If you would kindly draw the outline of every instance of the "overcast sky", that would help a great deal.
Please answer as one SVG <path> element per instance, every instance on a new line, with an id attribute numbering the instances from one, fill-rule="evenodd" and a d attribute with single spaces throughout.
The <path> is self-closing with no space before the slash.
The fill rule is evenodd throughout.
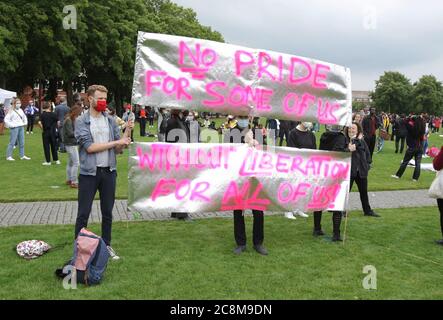
<path id="1" fill-rule="evenodd" d="M 432 74 L 443 82 L 443 0 L 377 0 L 367 1 L 345 0 L 312 0 L 308 1 L 286 0 L 171 0 L 179 5 L 192 8 L 196 13 L 201 24 L 209 26 L 223 34 L 225 42 L 249 47 L 276 51 L 313 58 L 345 66 L 352 70 L 352 90 L 374 90 L 375 81 L 385 70 L 400 71 L 414 82 L 423 74 Z"/>

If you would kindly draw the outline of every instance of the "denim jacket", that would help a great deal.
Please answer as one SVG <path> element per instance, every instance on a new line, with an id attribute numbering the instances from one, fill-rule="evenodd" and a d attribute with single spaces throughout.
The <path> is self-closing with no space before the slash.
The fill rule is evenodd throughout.
<path id="1" fill-rule="evenodd" d="M 75 130 L 74 134 L 79 146 L 80 170 L 80 175 L 90 175 L 95 176 L 97 168 L 96 163 L 96 153 L 88 153 L 87 150 L 93 143 L 93 139 L 90 128 L 90 112 L 86 112 L 77 118 L 75 124 Z M 113 118 L 104 113 L 101 113 L 107 118 L 109 126 L 110 137 L 109 141 L 115 141 L 120 139 L 120 130 Z M 108 149 L 110 169 L 112 171 L 116 170 L 116 156 L 114 148 Z"/>

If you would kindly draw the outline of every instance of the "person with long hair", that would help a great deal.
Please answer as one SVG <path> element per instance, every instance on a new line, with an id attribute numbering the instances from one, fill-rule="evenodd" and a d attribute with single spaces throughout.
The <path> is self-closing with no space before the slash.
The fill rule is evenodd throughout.
<path id="1" fill-rule="evenodd" d="M 45 162 L 41 164 L 47 166 L 51 165 L 50 155 L 52 154 L 53 161 L 55 161 L 57 165 L 61 164 L 58 158 L 57 147 L 57 125 L 58 120 L 57 116 L 51 109 L 51 103 L 47 101 L 43 104 L 42 113 L 39 120 L 38 125 L 43 129 L 42 138 L 45 158 Z"/>
<path id="2" fill-rule="evenodd" d="M 10 129 L 10 141 L 7 147 L 6 156 L 6 161 L 12 161 L 16 160 L 12 156 L 14 147 L 18 140 L 20 159 L 23 160 L 32 160 L 24 154 L 24 148 L 25 141 L 24 134 L 24 127 L 27 126 L 27 119 L 21 107 L 21 103 L 20 99 L 13 99 L 12 106 L 6 115 L 4 121 L 6 127 Z"/>
<path id="3" fill-rule="evenodd" d="M 370 165 L 372 161 L 369 149 L 363 137 L 363 131 L 361 125 L 357 122 L 353 122 L 351 126 L 346 131 L 346 136 L 348 140 L 348 147 L 352 154 L 351 168 L 350 191 L 352 188 L 354 181 L 357 185 L 359 192 L 363 210 L 365 216 L 380 217 L 370 208 L 368 193 L 368 173 L 370 169 Z"/>
<path id="4" fill-rule="evenodd" d="M 66 169 L 66 184 L 73 188 L 78 188 L 78 177 L 79 161 L 78 144 L 74 134 L 75 130 L 75 121 L 81 113 L 83 109 L 81 103 L 75 103 L 66 116 L 63 125 L 63 141 L 68 155 L 68 159 Z"/>
<path id="5" fill-rule="evenodd" d="M 420 175 L 421 167 L 420 169 L 423 152 L 423 143 L 425 131 L 425 125 L 424 120 L 420 117 L 416 116 L 412 116 L 406 120 L 407 134 L 406 140 L 407 148 L 403 161 L 400 166 L 396 174 L 390 176 L 397 179 L 400 179 L 410 161 L 413 157 L 415 161 L 415 167 L 413 175 L 413 181 L 418 181 Z"/>

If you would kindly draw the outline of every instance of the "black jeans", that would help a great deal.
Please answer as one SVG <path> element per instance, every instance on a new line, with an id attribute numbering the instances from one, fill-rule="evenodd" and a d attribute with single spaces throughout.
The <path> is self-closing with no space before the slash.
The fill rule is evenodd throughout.
<path id="1" fill-rule="evenodd" d="M 400 177 L 402 176 L 410 160 L 414 157 L 415 163 L 415 167 L 413 175 L 413 179 L 418 180 L 418 179 L 420 175 L 420 170 L 422 155 L 423 152 L 422 147 L 412 148 L 408 147 L 405 153 L 405 155 L 402 163 L 396 174 L 399 178 Z"/>
<path id="2" fill-rule="evenodd" d="M 33 130 L 33 128 L 35 120 L 35 115 L 27 115 L 28 124 L 27 125 L 27 130 L 25 131 L 29 132 L 32 132 Z"/>
<path id="3" fill-rule="evenodd" d="M 350 192 L 351 190 L 354 182 L 354 180 L 357 185 L 359 192 L 363 210 L 364 214 L 368 214 L 371 212 L 371 208 L 369 203 L 368 194 L 368 182 L 367 178 L 361 178 L 359 174 L 359 172 L 357 172 L 357 176 L 355 177 L 351 177 L 350 182 Z"/>
<path id="4" fill-rule="evenodd" d="M 87 227 L 88 221 L 91 211 L 95 195 L 98 189 L 100 198 L 100 208 L 102 216 L 102 238 L 107 245 L 111 245 L 112 213 L 115 199 L 116 183 L 116 179 L 117 175 L 116 171 L 112 171 L 108 168 L 97 168 L 96 176 L 83 175 L 79 175 L 78 203 L 78 211 L 75 228 L 75 239 L 83 227 Z"/>
<path id="5" fill-rule="evenodd" d="M 140 136 L 142 137 L 146 136 L 146 118 L 140 118 Z"/>
<path id="6" fill-rule="evenodd" d="M 395 143 L 395 150 L 396 154 L 398 152 L 399 142 L 401 141 L 400 153 L 403 153 L 405 142 L 405 137 L 402 137 L 396 136 Z"/>
<path id="7" fill-rule="evenodd" d="M 53 161 L 58 161 L 57 144 L 57 138 L 55 132 L 43 132 L 42 136 L 45 158 L 46 162 L 51 162 L 50 155 L 51 152 L 52 154 Z"/>
<path id="8" fill-rule="evenodd" d="M 437 202 L 440 214 L 440 224 L 442 236 L 443 236 L 443 199 L 437 199 Z"/>
<path id="9" fill-rule="evenodd" d="M 279 132 L 279 146 L 282 146 L 283 142 L 283 139 L 285 139 L 287 143 L 287 140 L 289 136 L 289 130 L 287 129 L 280 129 Z"/>
<path id="10" fill-rule="evenodd" d="M 246 236 L 244 216 L 243 214 L 245 212 L 241 210 L 234 210 L 234 234 L 235 240 L 238 246 L 242 245 L 246 245 Z M 253 245 L 262 245 L 264 238 L 264 215 L 263 211 L 252 210 L 253 216 Z"/>
<path id="11" fill-rule="evenodd" d="M 364 139 L 366 143 L 368 146 L 370 152 L 371 158 L 372 158 L 375 147 L 376 141 L 376 135 L 371 136 L 373 137 L 364 137 Z"/>

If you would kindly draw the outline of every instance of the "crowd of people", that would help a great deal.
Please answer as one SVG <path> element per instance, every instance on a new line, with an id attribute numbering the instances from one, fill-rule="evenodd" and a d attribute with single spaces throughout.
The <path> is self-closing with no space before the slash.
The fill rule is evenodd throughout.
<path id="1" fill-rule="evenodd" d="M 33 134 L 33 126 L 38 115 L 38 124 L 42 130 L 42 141 L 45 160 L 42 164 L 48 167 L 52 162 L 59 164 L 58 152 L 66 152 L 68 157 L 66 169 L 66 185 L 78 189 L 79 210 L 75 230 L 76 236 L 87 224 L 95 194 L 99 191 L 102 216 L 102 236 L 113 259 L 119 259 L 111 245 L 112 210 L 114 203 L 116 178 L 116 155 L 134 141 L 134 122 L 139 121 L 141 137 L 151 136 L 163 143 L 199 143 L 202 129 L 212 130 L 221 135 L 224 143 L 245 143 L 252 147 L 262 144 L 284 145 L 291 148 L 318 149 L 314 132 L 321 130 L 318 123 L 270 119 L 263 126 L 257 117 L 227 115 L 225 122 L 217 128 L 214 114 L 204 112 L 200 114 L 189 110 L 126 105 L 121 118 L 117 116 L 115 109 L 107 106 L 107 88 L 95 85 L 88 88 L 86 100 L 82 100 L 79 94 L 75 95 L 73 105 L 69 107 L 63 97 L 56 106 L 49 102 L 42 103 L 41 112 L 32 98 L 24 108 L 18 98 L 14 99 L 9 110 L 0 109 L 0 134 L 3 133 L 3 122 L 9 130 L 10 138 L 6 153 L 6 160 L 14 162 L 13 151 L 17 143 L 21 160 L 30 160 L 24 152 L 25 128 L 27 134 Z M 353 113 L 351 127 L 328 125 L 320 138 L 319 150 L 351 152 L 350 190 L 356 182 L 365 216 L 380 217 L 371 208 L 368 195 L 368 178 L 377 138 L 395 140 L 395 153 L 403 153 L 406 143 L 406 152 L 398 171 L 391 177 L 400 179 L 411 159 L 415 160 L 413 181 L 419 180 L 421 159 L 426 155 L 428 134 L 440 131 L 441 118 L 437 116 L 377 113 L 375 107 Z M 260 254 L 267 256 L 268 252 L 264 245 L 264 212 L 253 209 L 253 247 Z M 234 209 L 234 236 L 236 245 L 233 253 L 240 254 L 246 250 L 246 239 L 244 211 Z M 332 211 L 333 232 L 332 241 L 341 241 L 340 229 L 342 217 L 346 216 L 346 212 Z M 313 214 L 314 221 L 313 236 L 321 236 L 325 234 L 321 226 L 322 212 L 316 210 Z M 188 221 L 192 220 L 187 212 L 172 212 L 170 217 Z M 308 217 L 304 211 L 297 210 L 285 213 L 288 219 L 296 219 L 294 215 Z M 443 200 L 438 200 L 440 210 L 443 235 Z M 241 139 L 235 140 L 236 132 Z M 154 128 L 155 118 L 158 124 Z"/>

